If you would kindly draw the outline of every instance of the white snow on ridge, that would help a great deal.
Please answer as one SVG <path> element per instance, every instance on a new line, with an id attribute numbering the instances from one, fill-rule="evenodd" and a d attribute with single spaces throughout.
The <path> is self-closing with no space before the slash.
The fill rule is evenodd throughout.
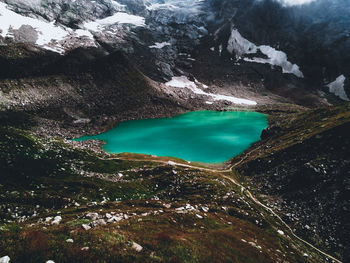
<path id="1" fill-rule="evenodd" d="M 293 74 L 299 78 L 303 78 L 304 76 L 302 72 L 300 71 L 299 66 L 288 61 L 288 58 L 285 52 L 279 51 L 272 47 L 264 45 L 262 45 L 257 48 L 262 52 L 262 53 L 268 57 L 269 58 L 262 58 L 256 57 L 251 59 L 247 58 L 244 58 L 245 61 L 258 63 L 276 65 L 274 66 L 279 66 L 282 68 L 282 72 L 285 73 Z"/>
<path id="2" fill-rule="evenodd" d="M 10 30 L 17 30 L 24 25 L 28 25 L 34 28 L 38 33 L 38 38 L 36 44 L 44 46 L 48 44 L 54 40 L 59 41 L 63 39 L 69 35 L 69 32 L 63 28 L 55 25 L 51 23 L 37 19 L 32 18 L 23 16 L 12 11 L 8 9 L 6 3 L 0 3 L 0 29 L 2 30 L 1 35 L 4 37 L 12 37 Z"/>
<path id="3" fill-rule="evenodd" d="M 165 46 L 169 46 L 172 45 L 168 42 L 163 42 L 161 43 L 157 42 L 153 45 L 149 46 L 149 48 L 161 49 L 165 47 Z"/>
<path id="4" fill-rule="evenodd" d="M 179 9 L 185 9 L 193 11 L 199 11 L 200 6 L 203 1 L 204 3 L 204 0 L 191 0 L 193 1 L 185 0 L 163 0 L 162 3 L 158 3 L 161 1 L 157 0 L 148 0 L 146 5 L 146 9 L 150 11 L 159 10 L 168 10 L 173 11 Z"/>
<path id="5" fill-rule="evenodd" d="M 258 50 L 256 45 L 251 42 L 243 37 L 242 36 L 238 31 L 237 29 L 233 29 L 231 33 L 231 35 L 228 41 L 228 43 L 227 50 L 232 54 L 234 51 L 236 55 L 239 58 L 246 54 L 250 54 L 257 53 Z"/>
<path id="6" fill-rule="evenodd" d="M 279 0 L 277 1 L 281 3 L 285 6 L 290 6 L 301 5 L 308 4 L 315 1 L 316 0 Z"/>
<path id="7" fill-rule="evenodd" d="M 92 31 L 100 31 L 104 29 L 106 27 L 115 24 L 130 24 L 136 26 L 142 27 L 145 26 L 145 18 L 140 16 L 132 15 L 128 14 L 124 12 L 118 12 L 113 15 L 102 19 L 97 20 L 84 23 L 83 26 L 85 28 Z"/>
<path id="8" fill-rule="evenodd" d="M 244 99 L 237 98 L 232 96 L 222 95 L 218 94 L 208 93 L 198 88 L 196 84 L 188 79 L 185 75 L 180 77 L 173 77 L 171 81 L 165 83 L 166 86 L 178 88 L 186 88 L 190 90 L 196 94 L 203 95 L 210 97 L 211 97 L 212 100 L 217 101 L 227 101 L 231 102 L 235 104 L 256 105 L 257 104 L 255 101 Z M 208 104 L 212 104 L 213 103 L 207 101 L 206 103 Z"/>
<path id="9" fill-rule="evenodd" d="M 93 40 L 94 38 L 94 36 L 89 31 L 81 29 L 76 29 L 78 30 L 74 30 L 74 34 L 78 37 L 87 37 Z"/>
<path id="10" fill-rule="evenodd" d="M 89 31 L 81 29 L 75 30 L 62 26 L 55 25 L 54 22 L 50 22 L 21 15 L 9 9 L 6 4 L 0 2 L 0 21 L 1 37 L 14 37 L 11 30 L 17 30 L 26 25 L 31 26 L 37 33 L 37 38 L 35 44 L 40 46 L 45 49 L 60 53 L 64 53 L 64 49 L 60 42 L 68 38 L 75 38 L 86 37 L 88 40 L 87 45 L 91 46 L 95 46 L 93 35 Z"/>
<path id="11" fill-rule="evenodd" d="M 199 89 L 195 83 L 191 81 L 185 76 L 181 76 L 179 77 L 173 77 L 172 80 L 166 83 L 166 86 L 174 87 L 179 88 L 187 88 L 194 92 L 196 94 L 203 95 L 207 95 L 209 94 L 203 91 L 204 90 Z"/>
<path id="12" fill-rule="evenodd" d="M 258 63 L 269 64 L 275 66 L 280 66 L 283 73 L 288 73 L 293 74 L 299 78 L 303 78 L 304 76 L 300 70 L 298 65 L 291 63 L 288 59 L 287 54 L 272 47 L 265 45 L 257 46 L 253 43 L 246 39 L 239 33 L 237 29 L 233 29 L 230 37 L 228 43 L 227 50 L 232 54 L 234 51 L 238 59 L 241 59 L 244 55 L 249 54 L 254 54 L 259 51 L 268 57 L 266 58 L 257 57 L 251 58 L 243 58 L 244 61 Z"/>
<path id="13" fill-rule="evenodd" d="M 166 3 L 162 4 L 157 3 L 153 4 L 151 4 L 145 8 L 150 11 L 162 9 L 169 10 L 173 10 L 178 9 L 178 7 L 172 4 Z"/>
<path id="14" fill-rule="evenodd" d="M 86 29 L 80 29 L 74 30 L 64 26 L 54 25 L 56 23 L 24 16 L 9 9 L 7 4 L 0 2 L 0 28 L 2 37 L 14 37 L 12 30 L 18 30 L 23 26 L 27 25 L 32 27 L 37 33 L 37 38 L 35 43 L 45 49 L 60 53 L 64 53 L 65 49 L 62 44 L 67 39 L 86 37 L 86 41 L 80 44 L 87 46 L 97 46 L 92 32 L 102 31 L 107 26 L 115 24 L 130 24 L 136 26 L 145 26 L 145 20 L 143 17 L 131 15 L 123 12 L 118 12 L 111 16 L 98 20 L 85 23 L 81 26 Z"/>
<path id="15" fill-rule="evenodd" d="M 329 92 L 333 93 L 334 94 L 343 100 L 348 101 L 350 101 L 350 100 L 346 93 L 344 89 L 344 84 L 346 79 L 344 75 L 340 75 L 335 81 L 327 85 L 328 88 L 329 86 Z"/>

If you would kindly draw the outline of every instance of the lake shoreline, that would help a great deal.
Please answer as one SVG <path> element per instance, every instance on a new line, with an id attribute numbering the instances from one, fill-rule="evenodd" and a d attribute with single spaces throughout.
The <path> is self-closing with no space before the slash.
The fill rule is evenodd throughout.
<path id="1" fill-rule="evenodd" d="M 168 118 L 148 119 L 123 122 L 107 132 L 91 136 L 84 136 L 74 140 L 77 141 L 88 141 L 97 139 L 103 142 L 99 144 L 107 154 L 117 154 L 127 152 L 138 154 L 144 154 L 158 156 L 169 156 L 178 158 L 193 162 L 199 162 L 219 165 L 228 161 L 232 158 L 240 154 L 260 139 L 261 131 L 268 127 L 267 116 L 258 112 L 244 111 L 195 111 Z"/>

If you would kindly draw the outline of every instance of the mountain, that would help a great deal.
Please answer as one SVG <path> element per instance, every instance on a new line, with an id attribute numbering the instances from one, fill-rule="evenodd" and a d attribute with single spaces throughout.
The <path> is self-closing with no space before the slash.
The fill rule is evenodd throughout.
<path id="1" fill-rule="evenodd" d="M 192 2 L 175 0 L 159 1 L 121 1 L 101 0 L 92 2 L 84 0 L 74 1 L 5 1 L 1 4 L 2 20 L 2 36 L 21 42 L 33 43 L 56 52 L 64 53 L 77 47 L 102 47 L 108 50 L 112 49 L 121 50 L 130 54 L 144 73 L 156 80 L 168 79 L 173 76 L 188 72 L 194 61 L 190 56 L 195 54 L 196 48 L 205 37 L 212 46 L 202 48 L 214 48 L 212 56 L 225 56 L 234 60 L 230 67 L 236 67 L 235 63 L 247 64 L 266 80 L 270 76 L 255 63 L 269 64 L 277 69 L 282 68 L 282 72 L 294 75 L 298 78 L 291 80 L 284 75 L 279 76 L 281 84 L 286 89 L 300 90 L 317 91 L 325 96 L 324 92 L 332 92 L 342 99 L 348 100 L 347 87 L 349 56 L 348 58 L 349 38 L 348 26 L 350 22 L 347 15 L 349 6 L 343 1 L 318 0 L 303 6 L 284 6 L 274 0 L 258 1 L 253 0 L 245 1 L 196 1 Z M 277 88 L 268 81 L 261 83 L 275 93 Z M 336 80 L 340 76 L 344 76 L 333 89 L 325 87 Z M 150 58 L 145 65 L 144 57 Z M 246 81 L 245 75 L 240 81 Z M 341 88 L 345 85 L 345 93 Z"/>
<path id="2" fill-rule="evenodd" d="M 347 262 L 349 247 L 349 119 L 350 77 L 349 6 L 346 0 L 283 1 L 277 0 L 40 0 L 0 0 L 0 262 L 94 262 Z M 239 155 L 220 166 L 194 163 L 169 157 L 159 157 L 127 153 L 116 155 L 105 153 L 97 141 L 75 142 L 72 138 L 106 131 L 123 121 L 166 117 L 197 110 L 231 111 L 257 111 L 268 115 L 269 127 L 262 132 L 261 140 Z"/>

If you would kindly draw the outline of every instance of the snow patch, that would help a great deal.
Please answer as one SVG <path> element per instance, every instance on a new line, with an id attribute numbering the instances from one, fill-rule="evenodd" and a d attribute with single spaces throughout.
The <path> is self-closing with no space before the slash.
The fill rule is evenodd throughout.
<path id="1" fill-rule="evenodd" d="M 344 75 L 340 75 L 334 82 L 332 82 L 326 86 L 329 88 L 329 92 L 333 93 L 334 94 L 343 100 L 348 101 L 350 101 L 350 100 L 345 91 L 344 86 L 344 85 L 346 78 Z"/>
<path id="2" fill-rule="evenodd" d="M 178 7 L 172 4 L 166 3 L 161 4 L 157 3 L 153 4 L 152 4 L 146 7 L 147 10 L 150 11 L 165 9 L 166 10 L 174 10 L 178 8 Z"/>
<path id="3" fill-rule="evenodd" d="M 250 54 L 257 53 L 258 50 L 256 45 L 251 42 L 243 37 L 242 36 L 238 31 L 237 29 L 233 29 L 231 33 L 231 35 L 228 41 L 228 43 L 227 50 L 232 54 L 234 51 L 236 55 L 239 58 L 246 54 Z"/>
<path id="4" fill-rule="evenodd" d="M 10 257 L 9 256 L 5 256 L 0 258 L 0 263 L 9 263 L 10 261 Z"/>
<path id="5" fill-rule="evenodd" d="M 315 1 L 316 0 L 278 0 L 282 5 L 287 6 L 291 6 L 300 5 L 309 4 Z"/>
<path id="6" fill-rule="evenodd" d="M 58 25 L 53 22 L 24 16 L 9 9 L 7 4 L 0 2 L 0 35 L 3 37 L 14 37 L 13 30 L 18 30 L 25 25 L 31 26 L 37 33 L 37 39 L 35 40 L 35 44 L 54 52 L 63 53 L 65 52 L 64 43 L 68 38 L 79 38 L 83 37 L 87 38 L 86 46 L 96 46 L 93 34 L 90 32 L 96 32 L 103 31 L 108 26 L 116 24 L 130 24 L 134 26 L 145 26 L 145 18 L 141 17 L 142 16 L 131 15 L 124 12 L 118 12 L 108 17 L 101 19 L 84 23 L 82 25 L 82 29 L 73 30 L 67 27 Z"/>
<path id="7" fill-rule="evenodd" d="M 35 29 L 38 33 L 38 38 L 36 42 L 37 45 L 45 46 L 46 45 L 53 41 L 58 41 L 62 40 L 69 35 L 69 32 L 62 27 L 56 26 L 52 21 L 52 23 L 45 21 L 41 21 L 41 20 L 23 16 L 12 11 L 8 9 L 8 6 L 4 3 L 0 3 L 0 29 L 2 30 L 1 35 L 3 37 L 13 37 L 10 31 L 13 30 L 17 30 L 24 25 L 28 25 Z"/>
<path id="8" fill-rule="evenodd" d="M 172 45 L 168 42 L 163 42 L 161 43 L 157 42 L 153 45 L 149 46 L 149 48 L 161 49 L 165 47 L 165 46 L 169 46 Z"/>
<path id="9" fill-rule="evenodd" d="M 253 43 L 246 39 L 241 35 L 237 29 L 233 29 L 230 38 L 229 37 L 227 49 L 232 55 L 233 51 L 236 55 L 237 59 L 241 59 L 244 55 L 251 54 L 255 54 L 259 51 L 264 54 L 268 58 L 253 57 L 255 58 L 243 58 L 244 61 L 251 62 L 259 63 L 268 64 L 281 67 L 283 73 L 289 73 L 294 75 L 300 78 L 304 77 L 303 73 L 300 71 L 299 66 L 288 61 L 287 54 L 272 47 L 265 45 L 257 46 Z"/>
<path id="10" fill-rule="evenodd" d="M 88 37 L 91 41 L 90 45 L 95 45 L 93 39 L 93 35 L 88 31 L 80 29 L 76 30 L 57 25 L 53 22 L 49 22 L 47 21 L 24 16 L 17 13 L 9 9 L 5 3 L 0 3 L 0 25 L 1 33 L 0 33 L 2 37 L 14 37 L 12 31 L 13 30 L 19 30 L 22 26 L 27 25 L 32 27 L 37 33 L 37 38 L 35 44 L 36 44 L 46 49 L 54 52 L 63 53 L 64 49 L 60 43 L 62 41 L 69 37 Z"/>
<path id="11" fill-rule="evenodd" d="M 269 46 L 263 45 L 258 47 L 261 52 L 269 58 L 260 58 L 256 57 L 252 59 L 245 58 L 244 60 L 250 62 L 254 62 L 258 63 L 269 64 L 282 67 L 281 68 L 283 73 L 288 73 L 293 74 L 299 78 L 303 78 L 304 76 L 302 72 L 300 71 L 299 66 L 288 61 L 287 55 L 283 52 L 275 49 L 275 48 Z"/>
<path id="12" fill-rule="evenodd" d="M 205 1 L 203 0 L 194 0 L 190 1 L 186 0 L 165 0 L 161 1 L 157 0 L 149 0 L 146 4 L 146 9 L 149 11 L 167 10 L 172 11 L 176 11 L 183 10 L 187 11 L 187 13 L 191 14 L 196 14 L 201 11 L 200 10 L 200 4 Z"/>
<path id="13" fill-rule="evenodd" d="M 105 27 L 116 24 L 130 24 L 136 26 L 142 27 L 145 26 L 145 18 L 140 16 L 132 15 L 128 14 L 124 12 L 118 12 L 113 15 L 105 18 L 89 22 L 84 23 L 83 27 L 89 30 L 94 31 L 100 31 L 104 29 Z"/>
<path id="14" fill-rule="evenodd" d="M 167 86 L 178 88 L 186 88 L 190 90 L 196 94 L 210 97 L 215 101 L 227 101 L 231 102 L 235 104 L 256 105 L 257 104 L 255 101 L 244 99 L 237 98 L 232 96 L 223 95 L 211 93 L 208 93 L 197 87 L 196 83 L 195 83 L 191 81 L 185 76 L 181 76 L 179 77 L 173 77 L 171 81 L 167 82 L 166 85 Z M 209 104 L 208 101 L 205 103 Z"/>

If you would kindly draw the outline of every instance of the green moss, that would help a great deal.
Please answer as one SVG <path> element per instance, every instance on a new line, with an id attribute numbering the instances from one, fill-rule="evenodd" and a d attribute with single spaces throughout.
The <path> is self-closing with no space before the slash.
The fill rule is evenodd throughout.
<path id="1" fill-rule="evenodd" d="M 83 224 L 88 224 L 93 220 L 87 219 L 78 219 L 74 220 L 67 222 L 67 226 L 71 227 L 80 226 Z"/>

